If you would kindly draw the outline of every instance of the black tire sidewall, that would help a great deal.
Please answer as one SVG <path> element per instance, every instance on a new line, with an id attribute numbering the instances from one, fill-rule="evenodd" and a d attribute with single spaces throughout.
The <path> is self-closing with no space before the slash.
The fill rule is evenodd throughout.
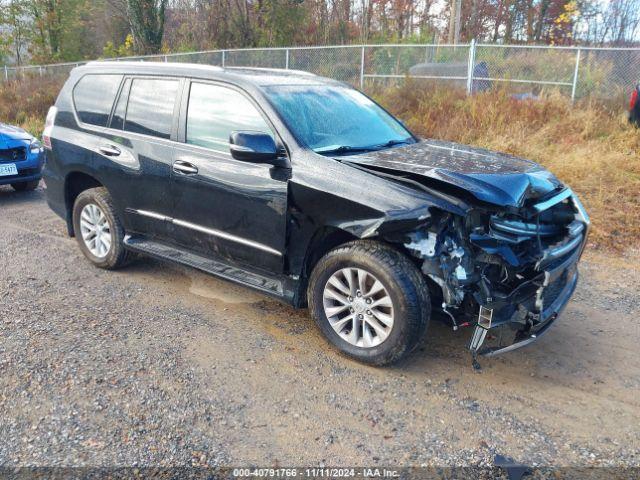
<path id="1" fill-rule="evenodd" d="M 407 278 L 398 281 L 397 272 L 384 263 L 379 261 L 374 257 L 356 249 L 341 251 L 330 254 L 319 262 L 312 276 L 309 295 L 312 314 L 322 332 L 334 346 L 346 354 L 360 361 L 376 365 L 385 365 L 394 362 L 413 349 L 419 339 L 414 337 L 421 336 L 427 326 L 416 323 L 428 322 L 429 308 L 410 301 L 408 297 L 419 297 L 417 290 L 421 285 L 415 285 Z M 392 300 L 394 311 L 394 325 L 388 338 L 378 346 L 370 348 L 357 347 L 344 340 L 331 326 L 324 312 L 323 297 L 324 288 L 331 275 L 343 268 L 361 268 L 371 273 L 384 285 Z"/>
<path id="2" fill-rule="evenodd" d="M 117 264 L 123 248 L 122 228 L 118 228 L 120 224 L 110 204 L 104 199 L 102 194 L 95 189 L 91 189 L 81 193 L 77 198 L 74 204 L 73 211 L 73 224 L 75 235 L 81 250 L 85 257 L 96 266 L 102 268 L 114 268 Z M 86 245 L 82 237 L 80 225 L 80 216 L 83 208 L 89 204 L 94 204 L 98 206 L 107 218 L 112 238 L 111 249 L 105 258 L 99 258 L 92 254 Z"/>

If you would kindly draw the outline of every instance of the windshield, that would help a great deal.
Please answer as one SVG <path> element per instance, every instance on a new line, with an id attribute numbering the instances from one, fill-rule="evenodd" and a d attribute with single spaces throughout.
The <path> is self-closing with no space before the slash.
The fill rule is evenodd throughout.
<path id="1" fill-rule="evenodd" d="M 356 90 L 347 87 L 328 85 L 296 85 L 294 86 L 271 86 L 265 88 L 267 95 L 296 137 L 310 148 L 319 153 L 346 153 L 381 149 L 401 144 L 414 142 L 411 133 L 398 121 L 367 97 Z"/>

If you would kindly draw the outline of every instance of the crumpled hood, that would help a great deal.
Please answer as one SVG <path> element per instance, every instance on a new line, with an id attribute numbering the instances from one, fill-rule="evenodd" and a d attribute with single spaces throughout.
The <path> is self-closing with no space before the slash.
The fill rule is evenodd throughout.
<path id="1" fill-rule="evenodd" d="M 11 126 L 6 124 L 0 123 L 0 149 L 11 148 L 19 144 L 30 143 L 33 138 L 29 133 L 18 127 Z"/>
<path id="2" fill-rule="evenodd" d="M 342 162 L 352 162 L 362 166 L 369 166 L 413 174 L 447 183 L 466 190 L 480 200 L 502 206 L 520 207 L 526 198 L 536 198 L 562 188 L 561 182 L 552 174 L 534 162 L 509 155 L 450 142 L 435 140 L 423 140 L 415 144 L 378 151 L 339 157 Z"/>

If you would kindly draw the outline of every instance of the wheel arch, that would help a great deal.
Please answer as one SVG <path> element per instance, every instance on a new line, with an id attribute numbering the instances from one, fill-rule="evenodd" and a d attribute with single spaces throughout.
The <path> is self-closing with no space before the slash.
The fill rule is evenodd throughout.
<path id="1" fill-rule="evenodd" d="M 332 250 L 352 241 L 361 240 L 370 240 L 382 243 L 394 249 L 407 256 L 413 263 L 418 264 L 417 260 L 410 253 L 405 246 L 391 239 L 381 235 L 370 237 L 365 239 L 357 236 L 352 233 L 334 226 L 324 226 L 317 229 L 311 238 L 307 246 L 300 276 L 296 306 L 304 308 L 307 304 L 307 300 L 306 295 L 309 278 L 313 270 L 322 257 Z"/>
<path id="2" fill-rule="evenodd" d="M 316 229 L 305 248 L 304 257 L 300 274 L 300 279 L 298 283 L 298 290 L 294 302 L 297 307 L 305 307 L 307 303 L 306 295 L 308 280 L 313 269 L 320 259 L 327 253 L 333 249 L 341 245 L 358 239 L 358 237 L 347 231 L 334 226 L 326 225 Z"/>
<path id="3" fill-rule="evenodd" d="M 72 171 L 65 176 L 64 189 L 64 193 L 66 213 L 66 217 L 67 229 L 70 236 L 74 237 L 75 235 L 72 218 L 73 207 L 76 199 L 82 192 L 92 188 L 103 187 L 103 183 L 92 175 L 81 171 Z"/>

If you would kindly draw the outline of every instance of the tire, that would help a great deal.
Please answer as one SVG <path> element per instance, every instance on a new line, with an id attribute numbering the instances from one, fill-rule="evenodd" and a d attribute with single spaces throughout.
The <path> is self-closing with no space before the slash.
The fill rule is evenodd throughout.
<path id="1" fill-rule="evenodd" d="M 76 239 L 82 252 L 89 261 L 99 268 L 108 269 L 118 269 L 129 263 L 135 255 L 126 249 L 123 242 L 125 233 L 122 224 L 115 211 L 111 197 L 106 189 L 101 187 L 84 190 L 76 199 L 73 209 L 73 225 Z M 85 239 L 81 218 L 85 220 L 89 217 L 83 217 L 83 212 L 91 212 L 96 206 L 103 215 L 108 225 L 108 235 L 106 231 L 101 232 L 101 236 L 109 236 L 110 244 L 106 252 L 102 251 L 97 253 L 90 248 L 91 242 Z"/>
<path id="2" fill-rule="evenodd" d="M 381 242 L 367 240 L 350 242 L 327 253 L 315 266 L 309 280 L 308 293 L 310 311 L 312 316 L 327 339 L 344 354 L 364 363 L 381 366 L 396 362 L 414 350 L 424 338 L 431 315 L 431 307 L 427 284 L 419 270 L 403 253 Z M 366 302 L 373 301 L 368 307 L 374 306 L 379 302 L 391 303 L 391 307 L 375 307 L 362 313 L 357 329 L 358 333 L 354 337 L 353 321 L 343 319 L 362 311 L 362 305 L 356 304 L 358 297 L 353 297 L 348 310 L 331 317 L 333 312 L 341 309 L 345 305 L 343 296 L 340 301 L 334 299 L 334 293 L 345 294 L 349 291 L 347 275 L 351 274 L 355 284 L 359 283 L 363 270 L 366 281 L 364 291 L 373 292 L 376 288 L 376 279 L 385 289 L 374 296 L 360 295 Z M 335 288 L 335 280 L 345 279 L 339 283 L 348 289 Z M 386 318 L 386 322 L 376 321 L 381 312 Z M 372 327 L 383 327 L 384 333 L 378 336 L 380 329 Z M 340 325 L 345 325 L 344 330 L 338 331 Z M 374 330 L 376 335 L 371 341 L 371 335 Z"/>
<path id="3" fill-rule="evenodd" d="M 32 181 L 20 182 L 12 183 L 11 185 L 14 190 L 18 192 L 31 191 L 35 190 L 38 186 L 39 184 L 39 180 L 34 180 Z"/>

